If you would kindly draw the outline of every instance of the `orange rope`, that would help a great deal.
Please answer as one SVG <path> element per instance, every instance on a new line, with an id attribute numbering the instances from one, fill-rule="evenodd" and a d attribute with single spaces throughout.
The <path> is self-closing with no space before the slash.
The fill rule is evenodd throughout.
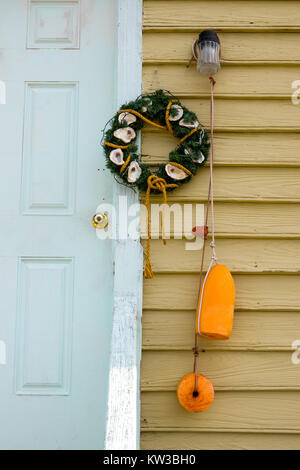
<path id="1" fill-rule="evenodd" d="M 149 124 L 154 126 L 155 127 L 166 130 L 166 126 L 163 126 L 152 121 L 148 119 L 138 112 L 134 110 L 130 109 L 123 109 L 118 111 L 118 114 L 125 112 L 131 113 L 135 115 L 141 119 Z"/>
<path id="2" fill-rule="evenodd" d="M 106 142 L 105 140 L 104 145 L 114 148 L 127 149 L 130 145 L 130 144 L 123 146 L 125 145 L 121 146 L 123 145 L 118 145 L 108 142 Z"/>
<path id="3" fill-rule="evenodd" d="M 185 136 L 181 139 L 180 140 L 176 148 L 177 148 L 187 139 L 192 135 L 199 130 L 203 129 L 202 128 L 201 126 L 197 126 L 199 127 L 195 128 Z"/>
<path id="4" fill-rule="evenodd" d="M 174 132 L 169 120 L 170 110 L 171 107 L 173 103 L 173 101 L 170 101 L 168 104 L 167 108 L 166 109 L 166 114 L 165 119 L 168 131 L 173 135 L 174 135 Z"/>
<path id="5" fill-rule="evenodd" d="M 191 172 L 186 168 L 182 165 L 176 162 L 170 162 L 168 163 L 178 168 L 183 170 L 185 172 L 190 176 L 192 176 L 192 172 Z"/>
<path id="6" fill-rule="evenodd" d="M 122 175 L 122 174 L 125 170 L 131 159 L 131 157 L 129 154 L 126 160 L 123 164 L 120 170 L 120 174 Z"/>
<path id="7" fill-rule="evenodd" d="M 150 201 L 150 197 L 151 189 L 159 190 L 163 193 L 164 201 L 163 211 L 162 218 L 162 227 L 163 241 L 166 245 L 165 220 L 165 211 L 167 202 L 167 198 L 166 189 L 178 187 L 178 184 L 168 184 L 164 178 L 159 178 L 156 174 L 151 174 L 146 181 L 148 185 L 146 195 L 147 223 L 147 237 L 146 260 L 144 272 L 144 277 L 150 279 L 154 277 L 151 264 L 150 257 L 150 250 L 151 228 L 151 220 Z"/>

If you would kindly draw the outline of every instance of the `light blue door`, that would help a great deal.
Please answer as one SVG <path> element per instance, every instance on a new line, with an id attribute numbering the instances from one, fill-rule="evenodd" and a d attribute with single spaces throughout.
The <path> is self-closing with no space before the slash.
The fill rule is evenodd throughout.
<path id="1" fill-rule="evenodd" d="M 104 170 L 104 161 L 100 148 L 100 132 L 114 111 L 114 89 L 115 37 L 116 21 L 114 0 L 12 0 L 0 2 L 0 74 L 2 99 L 6 87 L 6 104 L 0 104 L 0 372 L 0 449 L 102 449 L 104 441 L 112 309 L 112 253 L 110 240 L 100 242 L 90 221 L 97 206 L 112 199 L 112 181 L 110 173 Z"/>

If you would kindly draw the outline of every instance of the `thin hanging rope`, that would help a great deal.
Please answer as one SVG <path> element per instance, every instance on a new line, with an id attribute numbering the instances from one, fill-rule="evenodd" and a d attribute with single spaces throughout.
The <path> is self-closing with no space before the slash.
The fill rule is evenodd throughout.
<path id="1" fill-rule="evenodd" d="M 203 284 L 203 289 L 201 289 L 206 245 L 206 237 L 204 237 L 203 247 L 201 260 L 200 273 L 198 297 L 202 298 L 204 287 L 204 283 L 211 269 L 214 262 L 216 263 L 217 259 L 215 245 L 215 235 L 214 212 L 214 196 L 213 175 L 214 153 L 214 87 L 216 82 L 213 76 L 209 77 L 210 83 L 211 98 L 210 101 L 210 177 L 207 203 L 205 219 L 205 225 L 207 228 L 208 222 L 209 206 L 211 209 L 211 233 L 212 239 L 210 245 L 212 249 L 211 261 L 208 268 Z M 198 376 L 198 360 L 199 354 L 198 337 L 197 330 L 195 333 L 195 341 L 193 350 L 194 358 L 194 366 L 193 368 L 195 376 L 195 382 L 194 393 L 197 394 Z M 202 302 L 200 302 L 200 312 L 201 310 Z"/>
<path id="2" fill-rule="evenodd" d="M 209 77 L 210 81 L 211 94 L 210 107 L 210 133 L 211 137 L 210 150 L 210 196 L 211 218 L 211 224 L 212 240 L 210 245 L 212 249 L 212 260 L 217 260 L 216 252 L 215 247 L 215 232 L 214 209 L 214 190 L 213 175 L 214 153 L 214 87 L 216 82 L 213 76 Z"/>
<path id="3" fill-rule="evenodd" d="M 194 392 L 197 392 L 198 374 L 198 359 L 199 353 L 198 340 L 198 336 L 196 331 L 195 333 L 195 342 L 193 350 L 194 356 L 194 366 L 193 368 L 195 376 L 195 387 Z M 207 239 L 205 235 L 204 237 L 202 253 L 200 271 L 198 298 L 199 298 L 201 292 L 201 288 L 203 273 L 205 255 L 206 247 L 206 241 Z M 210 200 L 210 193 L 211 185 L 209 181 L 209 183 L 208 198 L 207 203 L 205 219 L 205 227 L 209 226 L 208 225 L 209 204 Z"/>

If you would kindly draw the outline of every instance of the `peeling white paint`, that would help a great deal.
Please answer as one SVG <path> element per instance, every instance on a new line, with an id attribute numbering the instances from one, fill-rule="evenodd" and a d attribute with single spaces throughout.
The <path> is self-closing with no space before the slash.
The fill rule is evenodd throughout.
<path id="1" fill-rule="evenodd" d="M 131 298 L 125 297 L 115 297 L 115 304 L 113 324 L 110 377 L 109 376 L 110 397 L 108 408 L 107 434 L 106 438 L 107 442 L 107 449 L 111 450 L 126 449 L 136 449 L 138 438 L 137 434 L 138 430 L 137 423 L 137 400 L 135 396 L 138 377 L 136 357 L 136 352 L 138 344 L 137 339 L 137 298 Z"/>
<path id="2" fill-rule="evenodd" d="M 143 251 L 139 240 L 128 237 L 116 240 L 114 257 L 115 263 L 114 301 L 113 325 L 111 347 L 107 424 L 105 448 L 109 450 L 134 450 L 139 448 L 140 420 L 140 393 L 139 389 L 141 348 L 142 281 Z M 141 93 L 142 83 L 142 0 L 118 0 L 118 7 L 118 100 L 117 107 L 131 99 L 135 99 Z M 128 207 L 139 202 L 138 194 L 127 188 L 115 183 L 115 206 L 117 207 L 121 195 L 127 196 Z"/>

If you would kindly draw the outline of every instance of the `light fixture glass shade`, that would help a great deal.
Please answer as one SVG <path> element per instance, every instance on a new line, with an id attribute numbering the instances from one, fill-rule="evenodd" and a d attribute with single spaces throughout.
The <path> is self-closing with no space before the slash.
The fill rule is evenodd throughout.
<path id="1" fill-rule="evenodd" d="M 197 69 L 201 74 L 209 76 L 216 74 L 220 69 L 220 43 L 219 39 L 217 35 L 214 31 L 210 30 L 206 30 L 199 34 L 199 39 L 195 42 L 194 47 L 194 55 L 197 61 Z"/>

